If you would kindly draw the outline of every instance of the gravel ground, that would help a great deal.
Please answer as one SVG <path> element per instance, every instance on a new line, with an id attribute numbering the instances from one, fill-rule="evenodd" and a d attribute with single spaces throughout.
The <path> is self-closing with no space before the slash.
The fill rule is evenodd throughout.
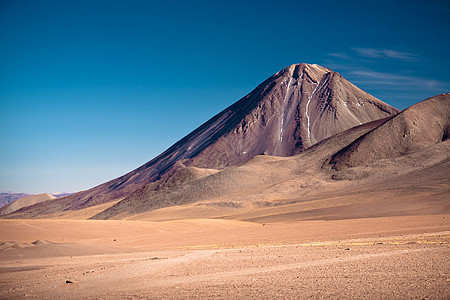
<path id="1" fill-rule="evenodd" d="M 0 264 L 0 299 L 32 298 L 47 299 L 242 299 L 298 299 L 315 298 L 337 299 L 348 298 L 381 299 L 450 299 L 449 233 L 437 233 L 378 238 L 368 238 L 343 241 L 335 241 L 307 244 L 268 246 L 252 246 L 228 249 L 224 248 L 213 249 L 206 247 L 197 250 L 185 249 L 146 251 L 76 256 L 52 257 L 34 259 L 30 257 L 3 259 Z"/>

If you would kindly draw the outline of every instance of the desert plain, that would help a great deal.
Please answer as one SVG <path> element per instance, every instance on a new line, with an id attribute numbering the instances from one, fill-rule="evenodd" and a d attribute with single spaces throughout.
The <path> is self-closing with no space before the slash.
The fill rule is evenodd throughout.
<path id="1" fill-rule="evenodd" d="M 273 222 L 261 223 L 230 220 L 192 219 L 165 221 L 140 221 L 61 219 L 32 219 L 0 220 L 1 232 L 0 269 L 1 299 L 208 299 L 302 299 L 309 298 L 448 299 L 450 295 L 450 267 L 449 263 L 450 214 L 434 215 L 404 216 L 330 220 Z"/>

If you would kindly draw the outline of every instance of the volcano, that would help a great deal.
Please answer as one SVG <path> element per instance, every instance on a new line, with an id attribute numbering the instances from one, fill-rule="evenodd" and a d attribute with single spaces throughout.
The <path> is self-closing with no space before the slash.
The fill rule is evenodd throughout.
<path id="1" fill-rule="evenodd" d="M 219 169 L 240 164 L 258 155 L 271 155 L 285 157 L 295 155 L 334 135 L 359 125 L 396 115 L 398 110 L 363 91 L 345 79 L 338 73 L 318 65 L 301 63 L 292 65 L 281 70 L 266 80 L 244 97 L 212 118 L 157 157 L 140 167 L 120 177 L 85 191 L 52 201 L 52 206 L 47 208 L 49 213 L 65 210 L 76 210 L 122 198 L 147 185 L 168 178 L 181 169 L 186 168 Z"/>
<path id="2" fill-rule="evenodd" d="M 450 189 L 449 157 L 450 145 L 448 138 L 450 119 L 450 94 L 442 94 L 421 102 L 392 117 L 378 120 L 354 127 L 322 141 L 296 155 L 287 157 L 264 155 L 256 156 L 247 162 L 220 170 L 203 169 L 188 167 L 179 170 L 167 179 L 146 185 L 119 202 L 96 215 L 91 219 L 127 219 L 170 220 L 186 218 L 218 218 L 257 222 L 284 222 L 288 220 L 364 218 L 378 216 L 437 214 L 449 211 L 448 200 Z"/>

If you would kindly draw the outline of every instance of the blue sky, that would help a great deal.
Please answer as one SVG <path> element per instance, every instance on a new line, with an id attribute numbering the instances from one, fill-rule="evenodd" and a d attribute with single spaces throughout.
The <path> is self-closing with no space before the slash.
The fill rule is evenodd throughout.
<path id="1" fill-rule="evenodd" d="M 0 191 L 29 192 L 55 192 L 84 190 L 124 174 L 150 160 L 214 115 L 244 96 L 265 79 L 288 65 L 303 62 L 320 64 L 340 73 L 354 84 L 389 104 L 402 109 L 434 95 L 450 91 L 449 58 L 450 6 L 448 1 L 166 1 L 14 1 L 0 0 Z"/>

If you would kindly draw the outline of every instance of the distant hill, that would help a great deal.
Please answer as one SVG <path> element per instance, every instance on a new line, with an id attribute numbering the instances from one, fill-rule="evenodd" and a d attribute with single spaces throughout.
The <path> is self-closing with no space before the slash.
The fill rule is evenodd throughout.
<path id="1" fill-rule="evenodd" d="M 60 198 L 74 194 L 70 192 L 64 192 L 62 193 L 49 193 L 53 196 L 57 198 Z"/>
<path id="2" fill-rule="evenodd" d="M 56 199 L 56 197 L 52 195 L 47 193 L 42 193 L 44 194 L 32 195 L 26 197 L 20 198 L 0 208 L 0 215 L 3 215 L 11 213 L 16 211 L 22 208 L 30 206 L 35 204 L 38 203 L 50 200 Z"/>
<path id="3" fill-rule="evenodd" d="M 33 194 L 23 193 L 16 193 L 2 192 L 4 193 L 0 193 L 0 207 L 2 207 L 20 198 L 26 197 L 31 195 Z"/>
<path id="4" fill-rule="evenodd" d="M 0 208 L 8 204 L 13 202 L 18 199 L 30 196 L 36 195 L 38 194 L 22 193 L 18 193 L 2 192 L 4 193 L 0 193 Z M 51 195 L 55 197 L 56 198 L 60 198 L 74 194 L 70 192 L 65 192 L 59 193 L 61 192 L 57 192 L 55 193 L 48 193 Z"/>

